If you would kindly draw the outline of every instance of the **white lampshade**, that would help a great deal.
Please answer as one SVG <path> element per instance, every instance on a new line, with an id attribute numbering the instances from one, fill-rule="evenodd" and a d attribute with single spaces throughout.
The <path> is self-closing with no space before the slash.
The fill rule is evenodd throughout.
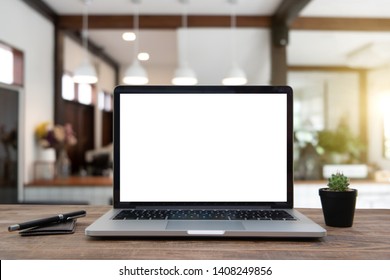
<path id="1" fill-rule="evenodd" d="M 133 64 L 128 67 L 126 71 L 124 76 L 123 81 L 125 84 L 136 85 L 140 85 L 147 84 L 149 80 L 148 79 L 147 73 L 146 71 L 139 62 L 138 60 L 134 60 Z"/>
<path id="2" fill-rule="evenodd" d="M 243 85 L 247 83 L 247 80 L 245 72 L 240 68 L 237 66 L 233 66 L 226 77 L 222 80 L 222 83 L 225 85 Z"/>
<path id="3" fill-rule="evenodd" d="M 76 83 L 80 83 L 93 84 L 97 82 L 98 80 L 96 71 L 94 67 L 90 62 L 88 59 L 84 59 L 83 61 L 78 68 L 74 71 L 73 80 Z"/>
<path id="4" fill-rule="evenodd" d="M 195 73 L 192 69 L 186 66 L 182 66 L 177 69 L 176 69 L 174 77 L 172 80 L 172 84 L 177 85 L 193 85 L 197 84 L 198 81 Z"/>

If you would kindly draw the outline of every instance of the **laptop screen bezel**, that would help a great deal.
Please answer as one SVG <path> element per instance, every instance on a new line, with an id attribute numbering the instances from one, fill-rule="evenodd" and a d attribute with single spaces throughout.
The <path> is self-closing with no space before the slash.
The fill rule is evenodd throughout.
<path id="1" fill-rule="evenodd" d="M 195 208 L 197 207 L 206 208 L 293 208 L 293 92 L 291 87 L 287 86 L 126 86 L 123 85 L 115 87 L 113 96 L 114 100 L 113 113 L 113 133 L 114 143 L 113 147 L 114 151 L 113 162 L 113 207 L 121 209 L 127 208 L 148 207 L 168 207 Z M 287 201 L 285 202 L 184 202 L 126 202 L 120 201 L 120 106 L 120 94 L 144 94 L 159 93 L 182 94 L 194 93 L 201 94 L 216 94 L 220 93 L 237 94 L 244 93 L 263 94 L 285 94 L 287 98 L 287 118 L 286 122 L 287 136 L 287 159 Z"/>

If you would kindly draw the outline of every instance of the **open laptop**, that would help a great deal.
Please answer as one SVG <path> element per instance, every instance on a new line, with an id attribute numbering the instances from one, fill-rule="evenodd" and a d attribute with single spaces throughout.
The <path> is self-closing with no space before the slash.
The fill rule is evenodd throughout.
<path id="1" fill-rule="evenodd" d="M 117 86 L 114 91 L 114 193 L 113 208 L 88 227 L 85 232 L 87 236 L 208 236 L 241 237 L 322 237 L 327 233 L 324 229 L 297 211 L 293 209 L 293 90 L 287 86 Z"/>

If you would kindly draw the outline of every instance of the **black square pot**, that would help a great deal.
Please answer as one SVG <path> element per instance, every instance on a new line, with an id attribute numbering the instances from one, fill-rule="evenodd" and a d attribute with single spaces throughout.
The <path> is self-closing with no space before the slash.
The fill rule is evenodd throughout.
<path id="1" fill-rule="evenodd" d="M 348 191 L 343 192 L 337 191 L 331 191 L 327 188 L 321 188 L 319 190 L 324 218 L 327 226 L 340 227 L 351 227 L 353 224 L 354 214 L 356 205 L 357 189 L 351 189 Z"/>

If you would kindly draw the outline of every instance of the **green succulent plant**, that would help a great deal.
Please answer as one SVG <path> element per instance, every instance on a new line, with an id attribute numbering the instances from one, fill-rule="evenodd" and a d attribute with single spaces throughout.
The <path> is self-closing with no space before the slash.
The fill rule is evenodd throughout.
<path id="1" fill-rule="evenodd" d="M 327 185 L 331 191 L 345 191 L 349 190 L 349 187 L 348 186 L 350 185 L 349 180 L 349 178 L 342 173 L 340 172 L 335 173 L 337 174 L 332 174 L 330 178 L 328 179 L 328 183 Z"/>

